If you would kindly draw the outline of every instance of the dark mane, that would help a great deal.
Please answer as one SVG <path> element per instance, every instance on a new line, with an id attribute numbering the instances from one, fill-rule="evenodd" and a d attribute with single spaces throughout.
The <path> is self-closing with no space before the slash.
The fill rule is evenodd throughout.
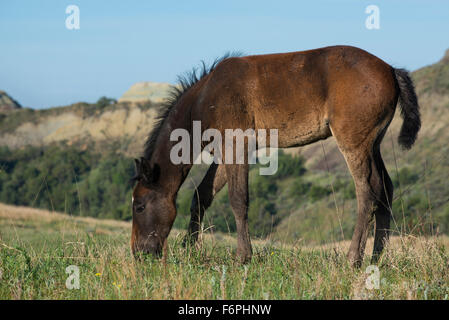
<path id="1" fill-rule="evenodd" d="M 208 68 L 202 60 L 201 65 L 197 74 L 198 69 L 194 67 L 191 71 L 177 77 L 177 85 L 172 87 L 169 93 L 169 96 L 161 106 L 158 114 L 155 119 L 155 123 L 153 128 L 150 132 L 144 146 L 144 158 L 150 160 L 154 151 L 157 138 L 164 124 L 165 119 L 167 118 L 171 110 L 175 107 L 177 103 L 184 94 L 197 83 L 206 76 L 212 72 L 219 63 L 231 57 L 238 57 L 243 55 L 239 52 L 230 52 L 215 60 Z"/>

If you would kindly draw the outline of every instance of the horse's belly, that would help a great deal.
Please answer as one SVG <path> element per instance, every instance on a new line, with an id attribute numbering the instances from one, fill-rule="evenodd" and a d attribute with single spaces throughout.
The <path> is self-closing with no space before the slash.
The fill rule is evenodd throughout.
<path id="1" fill-rule="evenodd" d="M 265 117 L 264 121 L 256 123 L 256 128 L 269 129 L 278 129 L 278 147 L 283 148 L 302 146 L 324 139 L 332 135 L 326 117 L 321 115 L 317 112 L 314 113 L 310 114 L 301 113 L 301 116 L 292 113 L 285 117 L 281 116 L 273 117 Z"/>
<path id="2" fill-rule="evenodd" d="M 315 126 L 311 127 L 300 127 L 284 129 L 278 129 L 278 144 L 280 148 L 284 148 L 293 147 L 303 146 L 328 137 L 332 135 L 328 126 L 324 124 L 318 124 Z"/>

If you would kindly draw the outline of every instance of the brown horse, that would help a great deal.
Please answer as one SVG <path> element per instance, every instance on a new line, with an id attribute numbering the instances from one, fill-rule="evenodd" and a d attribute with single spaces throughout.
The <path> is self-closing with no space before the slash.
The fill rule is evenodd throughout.
<path id="1" fill-rule="evenodd" d="M 192 165 L 188 164 L 174 164 L 170 159 L 170 150 L 176 142 L 170 141 L 170 133 L 178 127 L 192 132 L 192 121 L 201 121 L 202 129 L 214 128 L 222 132 L 226 129 L 278 129 L 278 145 L 282 148 L 301 146 L 334 136 L 340 150 L 344 156 L 355 183 L 358 206 L 358 216 L 348 255 L 351 262 L 357 267 L 362 261 L 370 224 L 375 216 L 375 235 L 373 259 L 377 259 L 388 239 L 390 223 L 393 186 L 381 157 L 380 144 L 393 117 L 399 99 L 403 121 L 399 137 L 399 144 L 407 149 L 411 148 L 421 127 L 419 108 L 412 81 L 405 70 L 393 68 L 385 62 L 363 50 L 348 46 L 332 46 L 308 51 L 239 57 L 227 56 L 217 61 L 209 68 L 205 68 L 198 78 L 194 72 L 188 77 L 180 78 L 180 84 L 167 104 L 146 143 L 144 157 L 136 161 L 136 185 L 133 192 L 133 220 L 131 246 L 134 253 L 141 252 L 160 254 L 176 217 L 175 198 Z M 229 199 L 236 221 L 238 241 L 237 256 L 241 262 L 247 262 L 253 256 L 248 228 L 248 176 L 249 164 L 212 164 L 199 188 L 199 202 L 195 196 L 191 206 L 190 239 L 195 242 L 204 211 L 210 205 L 215 194 L 227 183 L 229 190 Z"/>

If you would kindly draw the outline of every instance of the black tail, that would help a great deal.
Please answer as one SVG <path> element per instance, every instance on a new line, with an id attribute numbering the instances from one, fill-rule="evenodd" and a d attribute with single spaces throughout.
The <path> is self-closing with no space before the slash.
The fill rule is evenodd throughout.
<path id="1" fill-rule="evenodd" d="M 421 126 L 421 122 L 418 101 L 415 91 L 413 82 L 410 77 L 408 71 L 404 69 L 394 69 L 395 75 L 399 89 L 399 99 L 401 110 L 401 115 L 403 119 L 403 122 L 398 139 L 399 144 L 406 149 L 410 149 L 414 143 Z"/>

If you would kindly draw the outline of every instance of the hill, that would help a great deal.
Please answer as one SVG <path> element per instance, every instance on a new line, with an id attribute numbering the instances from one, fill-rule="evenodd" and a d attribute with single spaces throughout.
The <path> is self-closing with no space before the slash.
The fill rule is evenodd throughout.
<path id="1" fill-rule="evenodd" d="M 43 147 L 55 144 L 66 146 L 76 145 L 80 147 L 88 145 L 94 145 L 101 150 L 103 145 L 121 143 L 122 147 L 120 151 L 129 154 L 138 154 L 142 148 L 145 139 L 152 127 L 157 111 L 158 104 L 149 102 L 133 104 L 122 102 L 111 105 L 103 106 L 98 104 L 78 103 L 68 106 L 41 110 L 25 109 L 12 113 L 0 115 L 0 146 L 4 146 L 14 150 L 30 146 Z"/>
<path id="2" fill-rule="evenodd" d="M 21 105 L 7 94 L 5 91 L 0 90 L 0 113 L 3 112 L 9 111 L 22 108 L 21 107 Z"/>
<path id="3" fill-rule="evenodd" d="M 167 83 L 145 82 L 140 82 L 131 86 L 129 90 L 125 92 L 122 96 L 118 101 L 120 102 L 143 103 L 149 101 L 156 103 L 161 103 L 167 98 L 172 87 L 172 85 Z"/>

